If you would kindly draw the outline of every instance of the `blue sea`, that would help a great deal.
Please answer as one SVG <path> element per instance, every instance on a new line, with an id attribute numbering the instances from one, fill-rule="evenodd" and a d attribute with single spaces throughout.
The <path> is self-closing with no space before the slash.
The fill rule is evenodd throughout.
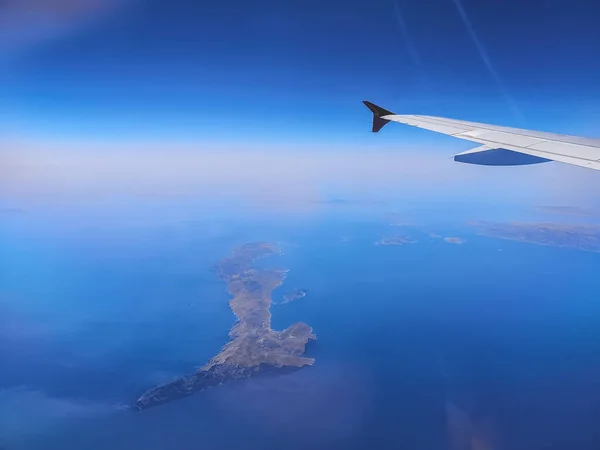
<path id="1" fill-rule="evenodd" d="M 153 209 L 134 215 L 72 215 L 46 211 L 26 212 L 5 217 L 0 235 L 3 252 L 0 288 L 0 445 L 3 449 L 262 449 L 463 449 L 451 440 L 476 440 L 491 449 L 560 449 L 597 450 L 600 445 L 600 317 L 599 254 L 486 238 L 464 224 L 467 219 L 506 217 L 507 211 L 466 207 L 432 208 L 428 205 L 413 205 L 398 214 L 411 219 L 402 227 L 390 225 L 388 206 L 333 205 L 311 218 L 189 214 L 185 219 L 164 213 L 158 220 Z M 259 266 L 289 268 L 285 283 L 273 293 L 275 301 L 294 288 L 309 288 L 309 295 L 292 303 L 272 305 L 273 327 L 280 330 L 300 320 L 312 326 L 319 339 L 308 346 L 307 354 L 317 360 L 314 366 L 290 373 L 261 376 L 224 385 L 169 404 L 139 412 L 126 409 L 146 388 L 193 371 L 220 350 L 234 321 L 225 287 L 211 272 L 212 265 L 241 243 L 258 240 L 279 242 L 284 254 L 259 261 Z M 400 246 L 373 245 L 380 237 L 411 235 L 417 243 Z M 466 243 L 457 246 L 428 234 L 466 238 Z"/>

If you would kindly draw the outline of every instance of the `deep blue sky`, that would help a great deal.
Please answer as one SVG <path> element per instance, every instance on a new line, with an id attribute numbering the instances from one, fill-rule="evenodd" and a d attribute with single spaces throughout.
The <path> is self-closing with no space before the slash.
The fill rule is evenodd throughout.
<path id="1" fill-rule="evenodd" d="M 147 138 L 218 140 L 236 138 L 287 142 L 321 139 L 339 142 L 369 140 L 369 116 L 360 101 L 367 98 L 399 113 L 420 113 L 584 135 L 600 135 L 600 4 L 593 0 L 505 0 L 498 2 L 463 0 L 464 9 L 501 82 L 487 68 L 453 0 L 399 0 L 401 19 L 396 16 L 393 0 L 259 0 L 255 1 L 125 0 L 128 4 L 98 12 L 42 9 L 9 2 L 0 12 L 11 20 L 0 21 L 0 37 L 11 44 L 0 47 L 2 70 L 0 93 L 2 119 L 11 129 L 39 137 L 104 139 Z M 401 133 L 419 138 L 426 132 L 398 130 L 387 131 L 386 141 Z M 50 24 L 48 33 L 37 32 L 39 21 Z"/>

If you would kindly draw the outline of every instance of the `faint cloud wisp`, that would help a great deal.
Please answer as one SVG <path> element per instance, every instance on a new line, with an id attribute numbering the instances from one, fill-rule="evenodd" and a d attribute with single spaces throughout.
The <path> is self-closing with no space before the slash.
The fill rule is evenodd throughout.
<path id="1" fill-rule="evenodd" d="M 28 47 L 60 37 L 88 25 L 93 21 L 102 17 L 108 12 L 123 4 L 125 0 L 6 0 L 0 3 L 0 56 L 5 58 L 19 52 Z"/>
<path id="2" fill-rule="evenodd" d="M 0 415 L 3 419 L 0 423 L 0 443 L 11 444 L 20 442 L 24 436 L 29 436 L 35 433 L 42 433 L 54 429 L 65 420 L 75 420 L 87 418 L 95 418 L 116 412 L 125 408 L 121 405 L 100 404 L 84 400 L 53 397 L 41 391 L 29 389 L 25 387 L 17 387 L 13 388 L 0 390 Z"/>
<path id="3" fill-rule="evenodd" d="M 489 56 L 477 34 L 472 23 L 467 14 L 462 4 L 461 0 L 451 0 L 453 1 L 464 24 L 480 56 L 490 75 L 496 84 L 502 95 L 503 95 L 515 117 L 521 124 L 525 124 L 525 119 L 515 100 L 506 87 L 499 74 L 493 65 Z"/>
<path id="4" fill-rule="evenodd" d="M 403 39 L 406 49 L 419 77 L 420 81 L 428 91 L 433 95 L 433 90 L 431 85 L 425 74 L 422 61 L 414 43 L 409 34 L 407 25 L 398 0 L 393 0 L 394 11 Z"/>

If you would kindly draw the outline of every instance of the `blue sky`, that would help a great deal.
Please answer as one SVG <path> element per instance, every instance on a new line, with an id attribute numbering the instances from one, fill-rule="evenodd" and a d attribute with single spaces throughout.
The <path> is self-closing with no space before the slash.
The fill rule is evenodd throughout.
<path id="1" fill-rule="evenodd" d="M 453 0 L 397 0 L 359 0 L 245 1 L 147 0 L 7 1 L 0 33 L 6 44 L 1 47 L 3 76 L 0 90 L 7 127 L 28 135 L 58 139 L 178 139 L 211 142 L 236 139 L 284 143 L 324 140 L 334 143 L 368 142 L 368 114 L 359 101 L 370 98 L 399 113 L 421 113 L 573 133 L 592 135 L 600 123 L 600 59 L 600 29 L 597 25 L 600 7 L 594 0 L 521 1 L 483 2 L 464 0 L 462 5 L 493 67 L 487 67 Z M 388 130 L 381 140 L 392 143 L 398 136 L 427 142 L 429 133 Z"/>
<path id="2" fill-rule="evenodd" d="M 418 129 L 392 124 L 376 135 L 370 134 L 370 113 L 360 102 L 366 98 L 398 113 L 418 113 L 588 136 L 600 136 L 600 29 L 597 25 L 600 4 L 593 0 L 479 2 L 472 0 L 306 0 L 208 1 L 186 0 L 8 0 L 0 4 L 0 138 L 3 175 L 0 186 L 7 204 L 17 206 L 22 195 L 57 198 L 59 192 L 91 198 L 90 193 L 148 195 L 177 194 L 249 196 L 263 204 L 311 203 L 326 195 L 475 197 L 505 202 L 595 204 L 600 181 L 595 172 L 554 163 L 518 168 L 486 168 L 454 163 L 449 157 L 473 144 Z"/>

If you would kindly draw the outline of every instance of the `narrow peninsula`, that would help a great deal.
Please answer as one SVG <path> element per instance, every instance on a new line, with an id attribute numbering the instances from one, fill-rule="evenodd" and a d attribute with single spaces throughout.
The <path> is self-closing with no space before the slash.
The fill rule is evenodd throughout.
<path id="1" fill-rule="evenodd" d="M 228 381 L 248 377 L 268 369 L 280 369 L 286 367 L 298 368 L 312 365 L 315 359 L 303 357 L 306 344 L 311 340 L 316 339 L 311 327 L 304 323 L 299 322 L 282 331 L 271 330 L 271 315 L 272 291 L 282 284 L 287 271 L 283 269 L 260 269 L 255 267 L 256 260 L 279 252 L 277 245 L 267 243 L 250 243 L 242 246 L 234 251 L 232 255 L 218 262 L 215 267 L 215 272 L 226 283 L 228 291 L 232 297 L 229 304 L 238 320 L 229 332 L 230 340 L 219 353 L 194 373 L 148 390 L 136 401 L 134 407 L 141 410 L 181 398 Z"/>

